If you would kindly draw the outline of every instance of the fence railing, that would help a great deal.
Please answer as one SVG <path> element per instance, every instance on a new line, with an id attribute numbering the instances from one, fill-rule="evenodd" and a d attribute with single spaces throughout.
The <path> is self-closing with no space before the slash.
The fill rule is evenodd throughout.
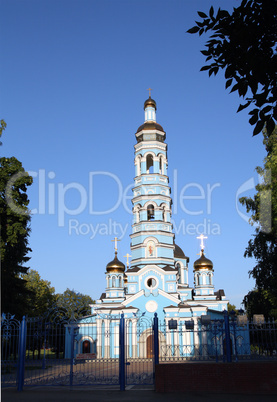
<path id="1" fill-rule="evenodd" d="M 155 365 L 159 363 L 193 361 L 236 362 L 247 359 L 277 359 L 277 324 L 272 321 L 249 322 L 226 313 L 223 319 L 207 320 L 207 316 L 196 317 L 192 320 L 158 320 L 157 314 L 150 320 L 142 315 L 132 319 L 127 319 L 122 316 L 111 318 L 109 325 L 103 325 L 93 326 L 89 317 L 84 321 L 84 317 L 66 318 L 58 311 L 46 318 L 29 318 L 19 321 L 9 314 L 3 314 L 1 322 L 1 370 L 3 387 L 16 386 L 19 391 L 26 385 L 85 385 L 100 384 L 120 385 L 121 389 L 130 384 L 148 384 L 154 381 Z"/>

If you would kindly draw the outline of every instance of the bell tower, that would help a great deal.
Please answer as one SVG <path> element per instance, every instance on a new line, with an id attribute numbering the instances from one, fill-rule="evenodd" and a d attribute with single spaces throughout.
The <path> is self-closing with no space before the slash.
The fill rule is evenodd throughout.
<path id="1" fill-rule="evenodd" d="M 172 231 L 171 214 L 171 206 L 172 202 L 170 193 L 169 180 L 167 174 L 167 145 L 165 142 L 166 134 L 161 125 L 156 122 L 156 112 L 157 108 L 156 103 L 149 93 L 149 98 L 144 102 L 145 121 L 138 129 L 135 135 L 137 142 L 135 146 L 135 174 L 132 203 L 133 203 L 133 221 L 131 239 L 131 247 L 132 255 L 131 268 L 135 267 L 142 268 L 146 265 L 155 264 L 162 268 L 168 266 L 174 267 L 174 235 Z"/>

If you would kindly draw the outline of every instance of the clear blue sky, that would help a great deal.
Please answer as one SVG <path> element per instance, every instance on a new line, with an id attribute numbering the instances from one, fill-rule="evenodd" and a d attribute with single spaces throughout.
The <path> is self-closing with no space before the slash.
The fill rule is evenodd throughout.
<path id="1" fill-rule="evenodd" d="M 254 167 L 261 165 L 265 154 L 261 135 L 252 138 L 252 128 L 249 124 L 247 112 L 236 113 L 239 102 L 238 94 L 230 94 L 225 89 L 225 82 L 222 71 L 215 78 L 199 71 L 205 59 L 200 53 L 207 38 L 185 33 L 198 18 L 197 10 L 207 12 L 211 6 L 231 9 L 241 3 L 236 0 L 223 1 L 215 0 L 112 0 L 1 0 L 1 66 L 0 75 L 1 110 L 0 117 L 6 120 L 7 128 L 2 138 L 1 156 L 16 156 L 34 176 L 34 184 L 28 191 L 32 213 L 30 244 L 32 250 L 30 267 L 39 271 L 42 278 L 50 281 L 58 293 L 69 288 L 87 294 L 96 300 L 105 289 L 105 266 L 114 257 L 112 238 L 126 231 L 119 245 L 119 258 L 125 262 L 124 255 L 129 251 L 132 216 L 127 210 L 125 204 L 131 209 L 131 199 L 125 200 L 124 192 L 130 197 L 135 170 L 133 163 L 136 129 L 144 122 L 143 103 L 148 96 L 147 87 L 153 88 L 152 96 L 157 102 L 157 120 L 167 132 L 169 173 L 173 202 L 173 220 L 175 224 L 176 242 L 190 258 L 190 285 L 193 286 L 193 262 L 198 258 L 199 242 L 196 238 L 200 232 L 207 232 L 206 254 L 214 263 L 216 289 L 223 288 L 230 301 L 239 307 L 244 295 L 253 288 L 254 282 L 247 276 L 255 261 L 243 258 L 245 248 L 254 230 L 238 212 L 236 206 L 237 191 L 242 195 L 253 194 L 252 184 L 259 181 Z M 245 213 L 244 208 L 239 206 L 240 213 Z M 250 190 L 246 192 L 248 179 Z M 74 211 L 71 215 L 63 210 Z M 191 200 L 182 197 L 191 195 Z"/>

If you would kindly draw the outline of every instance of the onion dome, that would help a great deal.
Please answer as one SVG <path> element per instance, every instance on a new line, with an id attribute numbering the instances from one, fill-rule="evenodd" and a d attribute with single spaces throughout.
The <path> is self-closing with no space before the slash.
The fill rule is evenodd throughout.
<path id="1" fill-rule="evenodd" d="M 113 260 L 107 264 L 106 269 L 107 272 L 112 273 L 110 272 L 117 273 L 123 273 L 125 270 L 125 266 L 122 262 L 118 260 L 117 256 L 117 252 L 115 252 L 115 256 L 114 260 Z"/>
<path id="2" fill-rule="evenodd" d="M 212 270 L 213 269 L 213 265 L 212 261 L 206 258 L 204 254 L 204 250 L 202 248 L 201 253 L 201 257 L 194 262 L 194 270 L 205 269 L 205 268 L 208 269 Z"/>
<path id="3" fill-rule="evenodd" d="M 147 107 L 151 106 L 149 107 L 154 107 L 156 111 L 157 109 L 155 100 L 152 99 L 150 95 L 149 97 L 144 103 L 144 111 Z"/>
<path id="4" fill-rule="evenodd" d="M 147 121 L 138 128 L 137 133 L 143 130 L 158 130 L 164 132 L 164 131 L 163 127 L 159 124 L 153 121 L 149 122 Z"/>
<path id="5" fill-rule="evenodd" d="M 173 245 L 175 246 L 174 253 L 174 258 L 177 259 L 187 259 L 189 262 L 189 258 L 185 256 L 185 255 L 182 249 L 176 244 Z"/>

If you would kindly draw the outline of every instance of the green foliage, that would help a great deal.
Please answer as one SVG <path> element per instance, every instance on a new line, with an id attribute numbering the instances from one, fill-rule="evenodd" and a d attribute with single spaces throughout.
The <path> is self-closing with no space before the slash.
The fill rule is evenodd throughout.
<path id="1" fill-rule="evenodd" d="M 249 121 L 254 127 L 253 135 L 259 134 L 266 125 L 268 136 L 273 132 L 277 118 L 277 68 L 277 0 L 243 0 L 239 7 L 233 9 L 233 13 L 219 9 L 216 14 L 212 6 L 208 15 L 202 12 L 197 13 L 202 18 L 201 22 L 196 21 L 196 25 L 186 32 L 201 35 L 211 30 L 211 35 L 205 46 L 206 50 L 200 51 L 206 58 L 206 62 L 212 60 L 211 64 L 202 67 L 201 71 L 208 70 L 209 76 L 218 74 L 219 69 L 225 69 L 226 89 L 231 87 L 231 92 L 237 92 L 240 97 L 246 98 L 246 103 L 239 106 L 238 112 L 252 105 L 252 109 L 249 113 L 250 117 Z"/>
<path id="2" fill-rule="evenodd" d="M 272 304 L 267 309 L 274 311 L 277 307 L 277 126 L 269 138 L 266 131 L 264 131 L 264 143 L 267 151 L 267 155 L 264 161 L 264 168 L 257 167 L 257 172 L 262 176 L 262 181 L 256 187 L 257 192 L 253 198 L 247 197 L 243 197 L 239 200 L 251 214 L 250 223 L 259 225 L 255 230 L 255 234 L 249 242 L 245 252 L 245 257 L 254 257 L 257 262 L 256 266 L 248 273 L 256 280 L 256 285 L 257 289 L 249 293 L 245 298 L 246 303 L 257 306 L 256 299 L 261 300 L 261 304 L 265 305 Z M 254 309 L 252 307 L 249 311 Z"/>
<path id="3" fill-rule="evenodd" d="M 6 127 L 7 126 L 6 123 L 2 118 L 0 121 L 0 137 L 1 139 L 2 134 Z M 0 145 L 2 145 L 2 143 L 0 140 Z"/>
<path id="4" fill-rule="evenodd" d="M 263 314 L 267 320 L 270 318 L 277 318 L 277 309 L 271 296 L 270 292 L 262 290 L 255 289 L 251 291 L 244 297 L 243 302 L 249 319 L 252 319 L 254 314 Z"/>
<path id="5" fill-rule="evenodd" d="M 25 286 L 25 281 L 21 275 L 27 273 L 28 269 L 24 264 L 31 258 L 26 255 L 32 250 L 28 246 L 28 238 L 30 231 L 30 214 L 28 208 L 29 201 L 26 193 L 27 187 L 31 185 L 33 180 L 24 169 L 21 163 L 14 157 L 10 158 L 0 158 L 0 216 L 1 220 L 0 224 L 1 232 L 1 288 L 2 298 L 1 311 L 3 311 L 20 316 L 25 313 L 26 303 L 26 296 L 29 293 Z"/>
<path id="6" fill-rule="evenodd" d="M 238 314 L 238 311 L 235 305 L 228 303 L 227 306 L 227 310 L 229 314 L 232 310 L 237 314 Z"/>
<path id="7" fill-rule="evenodd" d="M 51 282 L 41 279 L 41 278 L 37 270 L 31 270 L 27 273 L 22 276 L 26 283 L 26 287 L 30 292 L 26 299 L 28 304 L 28 310 L 26 313 L 31 317 L 36 317 L 46 315 L 55 302 L 55 288 L 51 286 Z"/>
<path id="8" fill-rule="evenodd" d="M 71 320 L 75 320 L 80 317 L 88 315 L 92 312 L 88 304 L 94 304 L 95 302 L 90 296 L 82 294 L 73 290 L 68 289 L 62 294 L 57 294 L 56 307 L 65 311 L 67 315 L 67 319 Z"/>

